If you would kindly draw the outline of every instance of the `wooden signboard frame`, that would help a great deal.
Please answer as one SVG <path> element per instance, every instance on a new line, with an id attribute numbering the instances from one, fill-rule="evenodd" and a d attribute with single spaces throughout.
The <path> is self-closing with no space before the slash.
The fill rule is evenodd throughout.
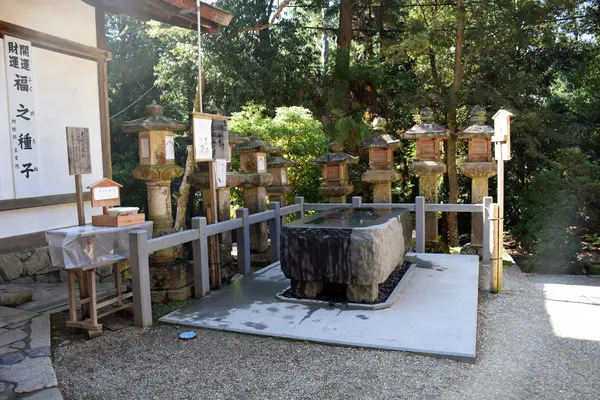
<path id="1" fill-rule="evenodd" d="M 66 127 L 66 135 L 69 171 L 70 176 L 75 176 L 76 199 L 78 215 L 78 223 L 81 227 L 85 225 L 85 214 L 81 174 L 89 174 L 92 172 L 91 165 L 91 158 L 89 132 L 89 128 Z"/>

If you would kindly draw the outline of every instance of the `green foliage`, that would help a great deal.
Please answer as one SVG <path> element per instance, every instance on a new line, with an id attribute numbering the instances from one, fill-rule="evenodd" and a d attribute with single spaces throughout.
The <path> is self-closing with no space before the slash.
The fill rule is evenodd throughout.
<path id="1" fill-rule="evenodd" d="M 520 203 L 520 221 L 513 230 L 522 246 L 533 254 L 536 267 L 545 272 L 566 272 L 580 246 L 579 229 L 587 227 L 598 229 L 600 222 L 599 208 L 600 202 L 600 164 L 588 161 L 579 148 L 570 148 L 559 151 L 557 161 L 552 163 L 550 168 L 541 171 L 533 177 L 531 185 Z"/>
<path id="2" fill-rule="evenodd" d="M 268 117 L 266 106 L 249 103 L 239 112 L 233 113 L 230 125 L 230 129 L 242 135 L 256 134 L 273 145 L 283 147 L 283 155 L 299 165 L 290 169 L 289 180 L 294 189 L 292 196 L 304 196 L 307 202 L 321 202 L 325 199 L 317 192 L 320 185 L 321 167 L 311 164 L 311 161 L 326 152 L 328 140 L 320 122 L 316 120 L 308 109 L 296 106 L 276 108 L 274 117 Z"/>

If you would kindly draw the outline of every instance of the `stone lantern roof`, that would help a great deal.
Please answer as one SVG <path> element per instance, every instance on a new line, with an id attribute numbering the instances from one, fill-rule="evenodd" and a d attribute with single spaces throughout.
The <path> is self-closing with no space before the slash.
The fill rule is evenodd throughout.
<path id="1" fill-rule="evenodd" d="M 228 136 L 228 141 L 230 145 L 234 146 L 240 144 L 247 143 L 250 139 L 251 138 L 245 136 L 241 136 L 235 132 L 230 130 L 229 129 Z"/>
<path id="2" fill-rule="evenodd" d="M 487 119 L 486 112 L 485 108 L 479 106 L 475 106 L 472 110 L 470 120 L 472 125 L 463 131 L 457 133 L 457 137 L 463 139 L 486 138 L 491 138 L 494 134 L 494 129 L 490 126 L 485 124 Z"/>
<path id="3" fill-rule="evenodd" d="M 397 139 L 394 139 L 391 135 L 387 134 L 380 135 L 378 134 L 373 134 L 365 139 L 361 144 L 361 148 L 397 148 L 402 147 L 401 141 Z"/>
<path id="4" fill-rule="evenodd" d="M 271 154 L 278 151 L 282 151 L 280 147 L 273 146 L 268 142 L 259 138 L 259 136 L 255 134 L 250 136 L 248 141 L 240 144 L 236 145 L 232 150 L 234 154 L 251 153 L 257 153 L 259 152 Z"/>
<path id="5" fill-rule="evenodd" d="M 323 165 L 332 164 L 353 164 L 358 163 L 359 158 L 342 152 L 342 147 L 339 143 L 335 142 L 331 142 L 329 145 L 329 152 L 322 156 L 312 161 L 313 164 Z"/>
<path id="6" fill-rule="evenodd" d="M 448 129 L 438 124 L 434 123 L 433 114 L 433 110 L 427 106 L 420 111 L 421 119 L 422 123 L 415 125 L 403 134 L 402 138 L 410 140 L 416 140 L 422 138 L 439 138 L 441 139 L 448 138 L 450 134 Z"/>
<path id="7" fill-rule="evenodd" d="M 150 105 L 146 106 L 146 110 L 147 116 L 145 117 L 126 122 L 122 124 L 122 131 L 125 133 L 137 133 L 143 131 L 163 131 L 180 132 L 189 130 L 189 124 L 166 117 L 162 116 L 164 107 L 153 101 Z"/>
<path id="8" fill-rule="evenodd" d="M 277 156 L 270 157 L 267 162 L 267 167 L 272 168 L 277 168 L 294 167 L 298 165 L 297 163 L 286 158 L 276 155 Z"/>

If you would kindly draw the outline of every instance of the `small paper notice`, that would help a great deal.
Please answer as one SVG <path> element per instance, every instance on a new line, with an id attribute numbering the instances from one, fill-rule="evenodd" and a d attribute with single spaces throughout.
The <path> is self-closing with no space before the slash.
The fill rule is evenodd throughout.
<path id="1" fill-rule="evenodd" d="M 119 188 L 116 186 L 112 186 L 110 187 L 102 187 L 94 188 L 93 191 L 93 197 L 95 201 L 104 200 L 115 199 L 119 198 Z"/>
<path id="2" fill-rule="evenodd" d="M 174 137 L 172 136 L 166 136 L 165 139 L 165 156 L 166 160 L 174 160 L 175 158 Z"/>
<path id="3" fill-rule="evenodd" d="M 227 171 L 226 173 L 227 165 L 227 161 L 223 159 L 216 159 L 215 162 L 216 174 L 217 188 L 221 188 L 226 187 Z"/>
<path id="4" fill-rule="evenodd" d="M 141 158 L 150 158 L 150 149 L 149 138 L 145 137 L 144 137 L 140 139 L 141 147 Z"/>

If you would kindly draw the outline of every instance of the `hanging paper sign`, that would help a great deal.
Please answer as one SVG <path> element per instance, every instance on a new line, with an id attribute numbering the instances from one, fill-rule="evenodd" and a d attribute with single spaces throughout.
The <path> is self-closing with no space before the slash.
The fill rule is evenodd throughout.
<path id="1" fill-rule="evenodd" d="M 227 171 L 227 161 L 223 159 L 216 159 L 214 163 L 215 167 L 216 184 L 217 188 L 221 188 L 226 187 Z"/>
<path id="2" fill-rule="evenodd" d="M 169 135 L 170 136 L 165 136 L 165 159 L 168 160 L 174 160 L 175 158 L 174 137 Z"/>
<path id="3" fill-rule="evenodd" d="M 91 165 L 91 156 L 90 149 L 89 128 L 82 128 L 66 127 L 67 148 L 69 171 L 69 175 L 76 175 L 89 174 L 92 172 Z"/>
<path id="4" fill-rule="evenodd" d="M 281 171 L 281 184 L 283 185 L 287 185 L 287 175 L 286 171 Z"/>
<path id="5" fill-rule="evenodd" d="M 213 157 L 212 150 L 212 119 L 202 118 L 194 115 L 193 122 L 193 133 L 194 145 L 195 161 L 212 161 Z"/>
<path id="6" fill-rule="evenodd" d="M 34 106 L 35 106 L 33 74 L 33 64 L 31 58 L 32 47 L 31 42 L 8 36 L 4 36 L 4 48 L 6 68 L 6 86 L 8 94 L 8 106 L 9 112 L 13 178 L 16 198 L 34 197 L 40 195 L 40 176 L 38 154 L 38 146 Z"/>

